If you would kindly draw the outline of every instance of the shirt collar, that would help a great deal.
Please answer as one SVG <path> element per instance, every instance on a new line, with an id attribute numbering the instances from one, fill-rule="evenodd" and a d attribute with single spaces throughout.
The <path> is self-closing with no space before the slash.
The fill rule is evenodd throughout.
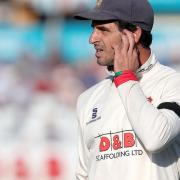
<path id="1" fill-rule="evenodd" d="M 142 75 L 150 71 L 154 66 L 157 62 L 155 55 L 151 50 L 150 58 L 149 56 L 148 60 L 136 71 L 136 74 L 138 77 L 142 77 Z"/>
<path id="2" fill-rule="evenodd" d="M 157 62 L 155 55 L 151 50 L 150 58 L 149 56 L 148 60 L 136 71 L 137 78 L 138 76 L 139 78 L 143 76 L 144 73 L 145 75 L 145 73 L 150 71 L 154 66 Z M 111 72 L 106 69 L 107 73 L 111 76 L 114 76 L 115 74 L 112 70 Z"/>

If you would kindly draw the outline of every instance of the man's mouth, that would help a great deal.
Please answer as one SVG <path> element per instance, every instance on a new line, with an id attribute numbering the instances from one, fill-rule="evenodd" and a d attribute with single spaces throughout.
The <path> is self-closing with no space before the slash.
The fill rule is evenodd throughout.
<path id="1" fill-rule="evenodd" d="M 97 58 L 101 56 L 101 53 L 104 51 L 101 49 L 96 49 L 96 56 Z"/>
<path id="2" fill-rule="evenodd" d="M 96 49 L 96 52 L 99 53 L 103 51 L 102 49 Z"/>
<path id="3" fill-rule="evenodd" d="M 97 58 L 100 57 L 100 56 L 103 51 L 103 49 L 101 48 L 97 48 L 96 46 L 95 50 L 96 48 L 96 56 Z"/>

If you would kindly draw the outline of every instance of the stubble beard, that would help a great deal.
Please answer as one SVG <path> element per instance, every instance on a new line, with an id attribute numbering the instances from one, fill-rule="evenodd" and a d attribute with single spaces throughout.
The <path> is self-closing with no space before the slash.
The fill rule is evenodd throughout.
<path id="1" fill-rule="evenodd" d="M 97 58 L 97 64 L 101 66 L 111 66 L 115 63 L 114 62 L 112 58 L 110 59 Z"/>
<path id="2" fill-rule="evenodd" d="M 115 71 L 114 70 L 114 61 L 113 60 L 109 60 L 106 62 L 104 62 L 100 60 L 97 58 L 97 64 L 104 67 L 105 66 L 106 66 L 108 71 L 111 72 Z"/>

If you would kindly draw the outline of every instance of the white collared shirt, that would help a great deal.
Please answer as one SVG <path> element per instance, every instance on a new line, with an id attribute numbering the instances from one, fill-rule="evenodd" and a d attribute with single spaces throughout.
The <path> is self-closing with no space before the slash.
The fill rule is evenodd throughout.
<path id="1" fill-rule="evenodd" d="M 138 81 L 129 81 L 116 88 L 113 82 L 112 76 L 95 85 L 83 93 L 78 100 L 77 109 L 79 128 L 79 141 L 78 145 L 79 157 L 79 161 L 77 166 L 76 177 L 77 180 L 129 180 L 179 180 L 179 170 L 180 166 L 179 162 L 180 150 L 180 119 L 177 113 L 168 109 L 157 109 L 160 104 L 167 102 L 169 103 L 176 102 L 178 107 L 180 103 L 180 75 L 170 68 L 162 65 L 157 61 L 153 52 L 147 62 L 141 67 L 137 73 L 141 73 L 141 79 Z M 145 71 L 141 71 L 142 69 L 150 66 L 152 63 L 152 67 Z"/>

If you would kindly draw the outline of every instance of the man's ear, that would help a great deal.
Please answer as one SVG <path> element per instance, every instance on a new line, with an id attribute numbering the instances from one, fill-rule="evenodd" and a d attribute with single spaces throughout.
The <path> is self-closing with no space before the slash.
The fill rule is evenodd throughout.
<path id="1" fill-rule="evenodd" d="M 134 38 L 136 43 L 138 43 L 141 37 L 142 33 L 142 29 L 140 27 L 136 27 L 138 28 L 133 32 Z"/>

